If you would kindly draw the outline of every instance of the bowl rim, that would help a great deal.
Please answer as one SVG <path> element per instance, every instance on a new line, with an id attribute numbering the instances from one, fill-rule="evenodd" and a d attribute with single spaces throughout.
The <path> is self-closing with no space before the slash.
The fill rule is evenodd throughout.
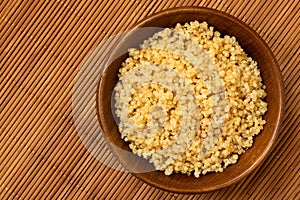
<path id="1" fill-rule="evenodd" d="M 257 32 L 253 30 L 250 26 L 241 20 L 236 17 L 225 12 L 210 8 L 193 6 L 184 6 L 182 7 L 169 8 L 152 14 L 146 17 L 139 21 L 129 28 L 129 30 L 120 41 L 117 42 L 115 46 L 124 43 L 126 40 L 132 33 L 135 30 L 142 27 L 152 27 L 147 25 L 147 23 L 151 22 L 153 19 L 160 18 L 166 15 L 170 15 L 175 14 L 179 12 L 207 12 L 237 23 L 245 29 L 251 34 L 260 42 L 260 46 L 266 51 L 264 51 L 272 60 L 272 65 L 274 65 L 275 76 L 279 78 L 279 97 L 280 107 L 278 115 L 271 139 L 261 155 L 254 162 L 249 168 L 238 175 L 229 181 L 214 187 L 203 188 L 189 189 L 183 189 L 177 188 L 173 190 L 161 184 L 146 179 L 138 173 L 129 173 L 131 174 L 143 182 L 160 189 L 171 192 L 175 193 L 188 194 L 196 194 L 208 192 L 218 190 L 229 186 L 240 181 L 242 179 L 246 177 L 251 173 L 258 169 L 274 148 L 276 140 L 280 131 L 282 125 L 285 107 L 284 87 L 283 80 L 278 63 L 270 48 Z M 102 77 L 98 81 L 96 96 L 96 101 L 97 117 L 100 125 L 103 131 L 103 127 L 100 119 L 99 112 L 100 108 L 99 104 L 100 94 L 100 86 L 102 81 Z M 113 53 L 112 53 L 107 60 L 111 60 L 110 58 Z M 105 66 L 109 66 L 109 64 L 105 62 Z M 114 149 L 110 147 L 110 148 L 114 154 Z M 121 164 L 124 165 L 124 163 L 118 159 Z M 106 139 L 107 135 L 104 133 Z"/>

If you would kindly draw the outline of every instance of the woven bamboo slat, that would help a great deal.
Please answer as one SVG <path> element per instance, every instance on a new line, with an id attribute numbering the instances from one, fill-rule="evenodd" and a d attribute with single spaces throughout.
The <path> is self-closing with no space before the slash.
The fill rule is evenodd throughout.
<path id="1" fill-rule="evenodd" d="M 298 0 L 248 0 L 244 1 L 234 0 L 192 0 L 188 1 L 180 0 L 169 1 L 165 0 L 81 1 L 48 0 L 34 1 L 15 1 L 1 0 L 0 5 L 0 164 L 0 199 L 149 199 L 180 199 L 184 200 L 199 199 L 300 199 L 300 94 L 300 5 Z M 214 192 L 194 195 L 175 194 L 154 188 L 140 181 L 124 170 L 105 145 L 104 137 L 94 135 L 99 132 L 99 124 L 94 115 L 94 106 L 85 107 L 85 102 L 94 102 L 89 94 L 96 92 L 86 85 L 76 85 L 78 74 L 82 72 L 85 63 L 97 46 L 109 38 L 129 29 L 134 23 L 147 16 L 165 9 L 179 6 L 201 6 L 217 9 L 237 17 L 249 25 L 262 37 L 272 50 L 280 66 L 284 82 L 286 97 L 285 118 L 275 147 L 269 156 L 258 170 L 237 184 Z M 94 55 L 96 66 L 105 61 L 108 53 L 104 44 L 99 50 L 103 55 Z M 74 91 L 85 91 L 84 95 L 74 99 Z M 97 75 L 101 70 L 94 66 L 91 73 Z M 78 110 L 74 109 L 74 100 L 78 102 Z M 91 135 L 80 135 L 80 132 L 95 133 Z"/>

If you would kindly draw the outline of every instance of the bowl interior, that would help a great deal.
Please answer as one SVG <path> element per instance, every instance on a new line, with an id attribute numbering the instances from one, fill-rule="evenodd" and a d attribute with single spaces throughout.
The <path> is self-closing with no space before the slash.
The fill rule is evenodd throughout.
<path id="1" fill-rule="evenodd" d="M 112 59 L 117 55 L 121 55 L 112 61 L 104 72 L 99 84 L 97 94 L 97 105 L 98 117 L 104 133 L 107 138 L 114 153 L 125 167 L 136 176 L 145 182 L 159 188 L 174 192 L 183 193 L 196 193 L 205 192 L 221 188 L 227 186 L 236 182 L 250 173 L 260 164 L 270 151 L 280 127 L 283 110 L 283 92 L 282 81 L 278 65 L 269 48 L 255 32 L 244 23 L 224 13 L 210 9 L 202 8 L 185 7 L 164 11 L 149 17 L 137 24 L 116 46 L 112 55 Z M 117 74 L 122 62 L 128 57 L 127 49 L 131 47 L 137 47 L 146 39 L 154 34 L 154 29 L 150 29 L 146 31 L 141 31 L 137 28 L 146 27 L 173 27 L 178 23 L 183 23 L 192 21 L 194 20 L 205 21 L 219 31 L 223 35 L 227 34 L 236 37 L 239 43 L 249 56 L 256 60 L 260 69 L 263 82 L 266 86 L 267 97 L 265 99 L 268 104 L 268 110 L 264 117 L 267 122 L 263 130 L 259 135 L 255 137 L 253 146 L 240 156 L 237 163 L 228 167 L 221 173 L 210 173 L 199 178 L 178 174 L 167 176 L 162 172 L 154 170 L 154 167 L 144 159 L 133 154 L 126 143 L 121 139 L 111 106 L 111 100 L 113 89 L 118 80 Z M 137 173 L 141 171 L 150 171 L 143 173 Z"/>

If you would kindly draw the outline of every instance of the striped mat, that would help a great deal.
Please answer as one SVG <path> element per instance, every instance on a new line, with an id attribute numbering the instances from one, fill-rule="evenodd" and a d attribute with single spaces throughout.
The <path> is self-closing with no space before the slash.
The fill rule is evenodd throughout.
<path id="1" fill-rule="evenodd" d="M 300 87 L 300 4 L 298 0 L 172 0 L 127 0 L 75 1 L 57 0 L 15 1 L 0 0 L 0 7 L 0 134 L 0 199 L 183 199 L 300 199 L 300 117 Z M 201 6 L 223 11 L 237 17 L 252 27 L 268 44 L 278 61 L 283 77 L 286 95 L 286 108 L 282 129 L 273 151 L 258 170 L 235 185 L 209 193 L 192 195 L 171 193 L 151 187 L 126 172 L 107 148 L 99 131 L 99 124 L 95 115 L 94 96 L 97 77 L 101 70 L 97 68 L 107 55 L 105 48 L 109 46 L 110 38 L 126 30 L 139 20 L 149 15 L 168 8 L 182 6 Z"/>

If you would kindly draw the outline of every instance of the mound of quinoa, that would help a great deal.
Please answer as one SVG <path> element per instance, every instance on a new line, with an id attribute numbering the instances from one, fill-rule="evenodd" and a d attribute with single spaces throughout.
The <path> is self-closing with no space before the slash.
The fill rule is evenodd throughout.
<path id="1" fill-rule="evenodd" d="M 129 56 L 123 64 L 119 71 L 119 81 L 115 87 L 115 112 L 120 121 L 118 125 L 121 136 L 128 144 L 134 153 L 147 159 L 154 164 L 156 169 L 164 171 L 167 176 L 173 173 L 193 174 L 196 178 L 209 172 L 221 172 L 230 164 L 236 163 L 239 155 L 245 152 L 253 143 L 253 137 L 261 131 L 265 122 L 263 116 L 267 110 L 267 103 L 263 101 L 266 94 L 260 73 L 256 62 L 246 54 L 234 37 L 227 36 L 221 37 L 221 34 L 205 22 L 194 21 L 183 25 L 178 24 L 173 28 L 167 28 L 155 34 L 141 44 L 139 49 L 129 49 Z"/>

